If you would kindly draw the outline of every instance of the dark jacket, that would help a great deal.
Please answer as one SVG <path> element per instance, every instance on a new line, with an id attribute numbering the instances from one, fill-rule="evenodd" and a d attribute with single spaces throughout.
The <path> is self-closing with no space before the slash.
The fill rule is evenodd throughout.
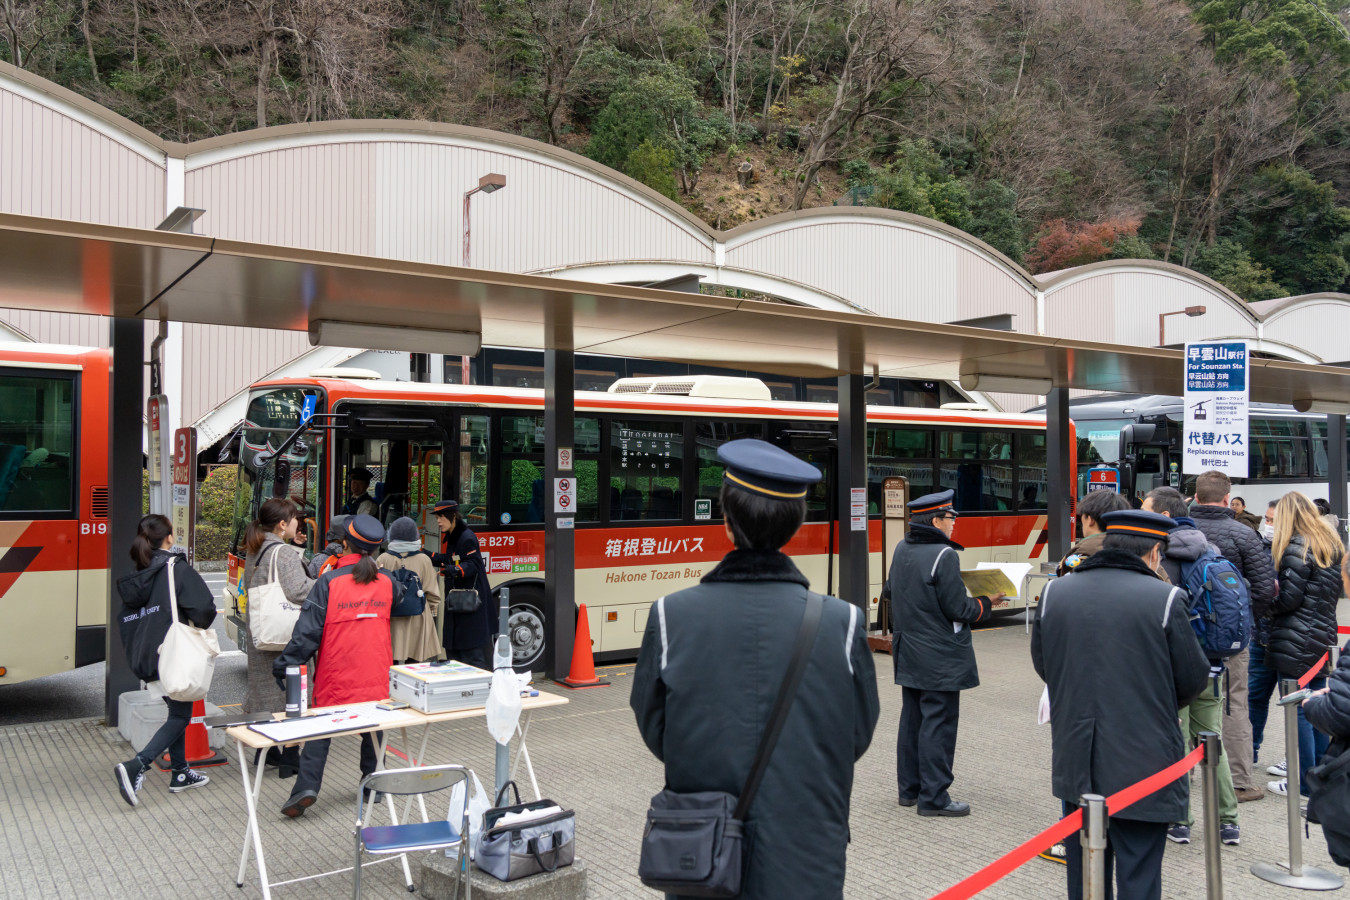
<path id="1" fill-rule="evenodd" d="M 1238 570 L 1247 581 L 1251 598 L 1253 619 L 1258 619 L 1266 615 L 1276 594 L 1275 571 L 1268 546 L 1262 540 L 1259 533 L 1236 521 L 1233 511 L 1228 507 L 1193 504 L 1190 510 L 1190 516 L 1200 530 Z"/>
<path id="2" fill-rule="evenodd" d="M 498 610 L 493 598 L 479 541 L 474 532 L 460 519 L 451 531 L 442 536 L 442 553 L 433 555 L 433 562 L 440 566 L 446 581 L 446 590 L 461 589 L 472 589 L 477 591 L 482 601 L 478 610 L 472 613 L 460 614 L 447 612 L 444 618 L 444 646 L 448 649 L 470 649 L 488 646 L 498 630 Z"/>
<path id="3" fill-rule="evenodd" d="M 170 559 L 174 559 L 173 572 L 179 619 L 200 628 L 210 628 L 216 616 L 214 597 L 202 578 L 180 553 L 159 549 L 153 555 L 149 567 L 118 579 L 117 587 L 122 606 L 119 615 L 119 626 L 127 660 L 131 669 L 143 682 L 158 682 L 158 650 L 173 623 L 173 616 L 168 606 L 169 594 L 166 565 Z"/>
<path id="4" fill-rule="evenodd" d="M 727 555 L 698 585 L 658 600 L 650 612 L 636 668 L 630 703 L 645 744 L 665 765 L 665 785 L 676 792 L 719 791 L 740 795 L 786 670 L 805 609 L 809 583 L 787 556 L 775 551 L 736 551 Z M 747 817 L 747 857 L 741 899 L 836 898 L 842 897 L 854 763 L 868 748 L 879 714 L 876 674 L 866 639 L 866 618 L 861 609 L 826 596 L 820 627 L 800 686 Z"/>
<path id="5" fill-rule="evenodd" d="M 340 558 L 337 567 L 323 574 L 313 586 L 303 606 L 289 642 L 272 664 L 273 677 L 283 680 L 287 666 L 303 665 L 318 653 L 312 680 L 315 707 L 380 700 L 388 696 L 389 669 L 392 663 L 390 612 L 403 595 L 403 585 L 382 568 L 372 583 L 357 584 L 353 576 L 359 556 L 352 554 Z"/>
<path id="6" fill-rule="evenodd" d="M 1350 641 L 1341 651 L 1339 664 L 1329 677 L 1327 683 L 1327 693 L 1315 696 L 1306 702 L 1303 708 L 1305 716 L 1315 729 L 1343 741 L 1350 740 Z"/>
<path id="7" fill-rule="evenodd" d="M 1311 554 L 1301 558 L 1306 546 L 1302 535 L 1295 535 L 1285 549 L 1279 565 L 1279 593 L 1271 608 L 1270 627 L 1265 662 L 1285 677 L 1299 678 L 1324 655 L 1337 639 L 1336 607 L 1341 593 L 1340 555 L 1327 567 L 1319 567 Z"/>
<path id="8" fill-rule="evenodd" d="M 1053 795 L 1075 805 L 1083 793 L 1112 794 L 1181 760 L 1186 750 L 1176 713 L 1205 689 L 1210 668 L 1187 618 L 1184 590 L 1161 582 L 1136 556 L 1105 548 L 1078 566 L 1072 577 L 1058 579 L 1046 586 L 1035 614 L 1030 648 L 1036 673 L 1047 683 L 1051 710 Z M 1137 821 L 1174 822 L 1184 820 L 1188 803 L 1188 779 L 1182 778 L 1120 812 L 1120 817 Z"/>
<path id="9" fill-rule="evenodd" d="M 1249 511 L 1244 509 L 1242 513 L 1235 513 L 1234 518 L 1236 522 L 1250 528 L 1259 534 L 1260 528 L 1264 521 L 1262 517 L 1256 515 Z"/>
<path id="10" fill-rule="evenodd" d="M 978 686 L 979 678 L 969 624 L 986 620 L 993 614 L 988 597 L 969 597 L 960 576 L 959 545 L 932 526 L 915 524 L 895 551 L 888 578 L 893 614 L 893 634 L 892 649 L 895 683 L 919 690 L 958 691 Z"/>

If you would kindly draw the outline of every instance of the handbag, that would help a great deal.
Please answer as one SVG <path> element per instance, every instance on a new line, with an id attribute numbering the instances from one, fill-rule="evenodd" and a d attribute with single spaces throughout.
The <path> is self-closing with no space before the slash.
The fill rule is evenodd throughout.
<path id="1" fill-rule="evenodd" d="M 575 857 L 575 813 L 571 810 L 563 810 L 554 801 L 546 799 L 522 804 L 515 781 L 508 781 L 497 794 L 495 806 L 484 813 L 482 831 L 474 858 L 476 867 L 501 881 L 508 882 L 572 865 Z M 515 818 L 520 814 L 553 809 L 558 811 L 524 819 Z M 508 789 L 515 791 L 516 805 L 502 805 L 508 795 Z M 514 821 L 501 822 L 511 815 Z"/>
<path id="2" fill-rule="evenodd" d="M 203 700 L 208 692 L 213 675 L 215 660 L 220 651 L 218 637 L 212 629 L 200 629 L 178 619 L 176 589 L 173 574 L 174 559 L 170 558 L 166 566 L 169 589 L 169 602 L 173 622 L 158 650 L 158 669 L 160 686 L 167 696 L 178 701 L 192 701 Z"/>
<path id="3" fill-rule="evenodd" d="M 641 846 L 639 877 L 644 885 L 673 894 L 698 897 L 729 898 L 740 895 L 743 866 L 744 822 L 796 694 L 820 624 L 824 601 L 822 596 L 810 592 L 792 656 L 740 798 L 721 791 L 681 793 L 665 789 L 652 798 Z"/>
<path id="4" fill-rule="evenodd" d="M 449 612 L 455 614 L 467 614 L 477 612 L 482 604 L 482 598 L 475 589 L 453 589 L 446 592 L 445 603 L 445 609 Z"/>
<path id="5" fill-rule="evenodd" d="M 1307 814 L 1307 822 L 1321 825 L 1331 858 L 1339 865 L 1350 866 L 1350 745 L 1339 742 L 1334 749 L 1341 751 L 1334 756 L 1328 751 L 1321 764 L 1307 770 L 1305 778 L 1310 790 Z"/>
<path id="6" fill-rule="evenodd" d="M 301 606 L 293 603 L 288 599 L 277 575 L 277 558 L 283 548 L 279 544 L 271 557 L 267 581 L 248 590 L 249 629 L 253 645 L 257 650 L 272 651 L 283 651 L 289 642 L 300 614 Z"/>

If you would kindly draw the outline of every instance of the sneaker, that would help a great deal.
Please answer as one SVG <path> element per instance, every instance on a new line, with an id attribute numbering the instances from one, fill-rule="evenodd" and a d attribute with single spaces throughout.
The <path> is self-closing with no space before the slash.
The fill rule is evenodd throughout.
<path id="1" fill-rule="evenodd" d="M 1235 823 L 1222 823 L 1220 827 L 1220 837 L 1222 844 L 1232 846 L 1238 846 L 1240 843 L 1240 827 Z"/>
<path id="2" fill-rule="evenodd" d="M 1064 843 L 1056 843 L 1046 850 L 1038 854 L 1039 858 L 1054 862 L 1061 864 L 1067 865 L 1067 851 Z"/>
<path id="3" fill-rule="evenodd" d="M 1167 830 L 1167 839 L 1175 843 L 1182 844 L 1189 844 L 1191 841 L 1191 830 L 1190 826 L 1179 824 L 1173 824 Z"/>
<path id="4" fill-rule="evenodd" d="M 1269 782 L 1266 787 L 1269 792 L 1282 796 L 1287 796 L 1288 792 L 1288 784 L 1287 779 L 1280 779 L 1280 780 Z"/>
<path id="5" fill-rule="evenodd" d="M 117 765 L 114 770 L 119 790 L 124 800 L 133 807 L 138 805 L 137 793 L 143 786 L 146 768 L 145 764 L 137 757 Z"/>
<path id="6" fill-rule="evenodd" d="M 174 794 L 195 788 L 203 786 L 209 783 L 209 777 L 196 772 L 190 768 L 174 771 L 171 777 L 169 791 Z"/>
<path id="7" fill-rule="evenodd" d="M 1278 778 L 1287 778 L 1287 759 L 1283 759 L 1278 763 L 1267 768 L 1267 773 Z"/>

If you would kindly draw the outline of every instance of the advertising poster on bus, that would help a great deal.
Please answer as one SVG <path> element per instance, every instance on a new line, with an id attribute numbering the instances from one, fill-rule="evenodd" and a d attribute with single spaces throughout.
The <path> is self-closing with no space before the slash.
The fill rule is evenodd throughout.
<path id="1" fill-rule="evenodd" d="M 1184 473 L 1195 476 L 1205 471 L 1218 470 L 1232 477 L 1248 476 L 1249 394 L 1248 363 L 1249 352 L 1245 341 L 1189 343 L 1185 347 L 1184 432 Z"/>

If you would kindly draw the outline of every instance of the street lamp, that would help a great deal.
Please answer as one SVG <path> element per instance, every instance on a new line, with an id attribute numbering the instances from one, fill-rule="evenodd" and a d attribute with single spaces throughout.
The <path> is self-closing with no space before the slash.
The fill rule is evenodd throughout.
<path id="1" fill-rule="evenodd" d="M 1164 333 L 1166 316 L 1183 315 L 1189 317 L 1197 317 L 1205 314 L 1207 310 L 1205 306 L 1189 306 L 1183 310 L 1164 313 L 1159 315 L 1159 339 L 1158 346 L 1165 346 Z M 466 237 L 466 266 L 467 264 L 467 235 Z M 466 211 L 467 209 L 467 198 L 466 200 Z"/>
<path id="2" fill-rule="evenodd" d="M 500 174 L 490 173 L 479 178 L 477 187 L 468 191 L 464 194 L 463 217 L 463 266 L 467 268 L 470 264 L 470 199 L 472 195 L 480 191 L 489 194 L 506 186 L 506 177 Z"/>

